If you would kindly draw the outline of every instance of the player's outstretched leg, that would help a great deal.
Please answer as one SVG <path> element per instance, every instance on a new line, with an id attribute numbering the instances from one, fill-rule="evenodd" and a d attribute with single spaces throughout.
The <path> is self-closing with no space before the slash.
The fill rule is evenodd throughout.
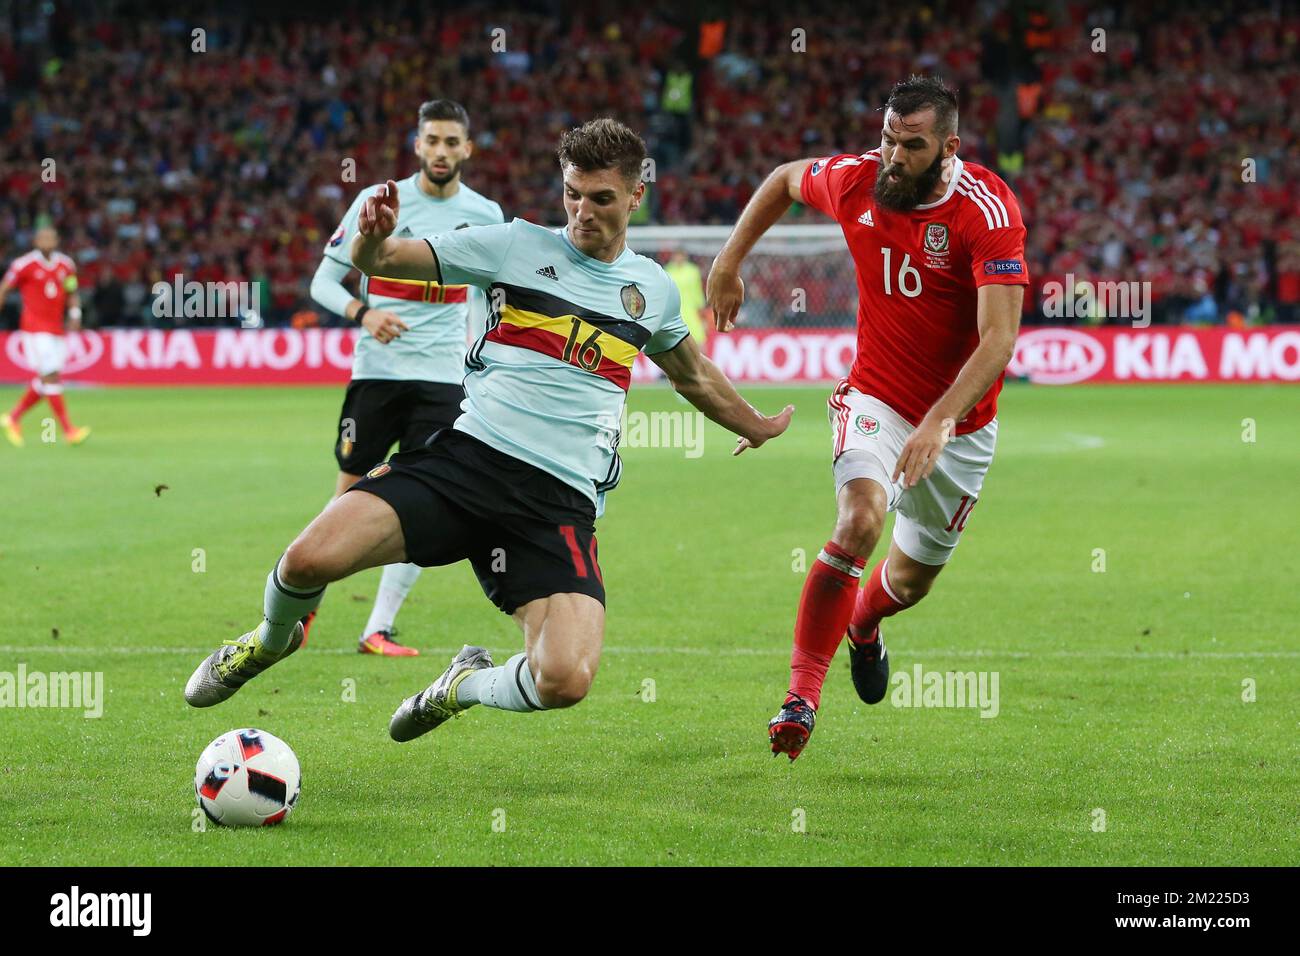
<path id="1" fill-rule="evenodd" d="M 604 606 L 592 596 L 576 593 L 561 593 L 531 601 L 514 611 L 514 617 L 524 631 L 525 651 L 510 658 L 502 665 L 494 667 L 486 649 L 467 645 L 432 685 L 401 703 L 390 723 L 390 735 L 396 740 L 405 742 L 430 731 L 474 704 L 523 713 L 573 706 L 586 696 L 598 666 L 603 638 Z"/>
<path id="2" fill-rule="evenodd" d="M 796 620 L 789 690 L 778 716 L 769 722 L 768 735 L 774 752 L 787 753 L 792 761 L 797 758 L 812 731 L 812 715 L 820 705 L 820 695 L 829 666 L 849 625 L 866 559 L 879 538 L 887 502 L 883 487 L 871 479 L 855 479 L 844 484 L 837 497 L 837 524 L 833 535 L 820 552 L 805 581 Z M 800 712 L 808 708 L 805 732 L 777 733 L 791 722 L 785 718 L 792 705 Z"/>
<path id="3" fill-rule="evenodd" d="M 405 544 L 397 515 L 385 501 L 367 492 L 353 492 L 334 501 L 295 539 L 268 576 L 264 597 L 264 619 L 260 626 L 234 641 L 227 641 L 200 664 L 186 685 L 185 698 L 194 707 L 212 706 L 232 697 L 246 682 L 294 652 L 304 640 L 301 620 L 319 604 L 326 585 L 363 569 L 405 559 Z"/>
<path id="4" fill-rule="evenodd" d="M 403 701 L 390 720 L 390 737 L 399 742 L 409 741 L 435 728 L 447 720 L 460 715 L 468 705 L 462 705 L 458 699 L 457 689 L 473 672 L 494 667 L 489 651 L 482 647 L 465 645 L 441 676 L 423 691 Z"/>
<path id="5" fill-rule="evenodd" d="M 211 706 L 229 699 L 249 680 L 296 651 L 304 640 L 304 629 L 299 619 L 302 615 L 291 616 L 295 608 L 312 608 L 318 603 L 324 591 L 323 587 L 310 592 L 300 593 L 287 588 L 278 576 L 283 557 L 268 576 L 264 601 L 264 619 L 261 625 L 235 640 L 227 641 L 200 664 L 192 674 L 185 689 L 187 703 L 197 707 Z M 280 642 L 280 632 L 287 629 L 288 640 Z"/>
<path id="6" fill-rule="evenodd" d="M 790 688 L 779 713 L 768 724 L 768 736 L 774 753 L 787 753 L 792 761 L 797 758 L 811 734 L 825 676 L 846 627 L 851 613 L 865 561 L 831 540 L 821 550 L 805 582 L 796 619 L 794 647 L 792 651 Z"/>
<path id="7" fill-rule="evenodd" d="M 404 646 L 393 639 L 396 632 L 394 621 L 407 595 L 420 575 L 422 567 L 409 563 L 387 565 L 383 571 L 373 607 L 358 645 L 358 652 L 386 656 L 418 656 L 418 650 Z"/>

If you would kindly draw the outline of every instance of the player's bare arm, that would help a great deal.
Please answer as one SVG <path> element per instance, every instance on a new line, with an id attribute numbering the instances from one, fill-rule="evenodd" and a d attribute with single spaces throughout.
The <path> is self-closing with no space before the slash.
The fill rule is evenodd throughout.
<path id="1" fill-rule="evenodd" d="M 351 271 L 351 265 L 345 265 L 326 255 L 322 259 L 311 283 L 311 296 L 321 306 L 361 325 L 381 344 L 386 344 L 399 337 L 401 333 L 410 329 L 398 316 L 387 310 L 371 308 L 364 302 L 352 296 L 351 292 L 343 283 Z"/>
<path id="2" fill-rule="evenodd" d="M 2 308 L 11 287 L 7 282 L 0 280 L 0 308 Z"/>
<path id="3" fill-rule="evenodd" d="M 385 310 L 373 309 L 366 307 L 359 300 L 355 300 L 358 308 L 351 309 L 348 318 L 355 320 L 358 314 L 364 308 L 361 318 L 361 324 L 380 344 L 387 344 L 400 336 L 403 331 L 408 331 L 409 327 L 397 316 L 393 313 Z"/>
<path id="4" fill-rule="evenodd" d="M 747 204 L 728 239 L 714 260 L 706 283 L 706 300 L 713 313 L 717 331 L 727 332 L 732 329 L 744 296 L 744 286 L 739 274 L 741 264 L 761 236 L 784 215 L 794 201 L 802 201 L 800 185 L 805 169 L 815 160 L 803 159 L 784 164 L 773 171 Z"/>
<path id="5" fill-rule="evenodd" d="M 73 291 L 68 298 L 68 307 L 67 314 L 68 330 L 74 332 L 80 331 L 82 327 L 82 312 L 79 294 Z"/>
<path id="6" fill-rule="evenodd" d="M 738 455 L 748 448 L 757 448 L 765 442 L 782 434 L 787 428 L 794 410 L 794 405 L 788 405 L 776 416 L 764 416 L 740 396 L 730 381 L 700 350 L 693 338 L 688 335 L 673 349 L 648 356 L 663 370 L 676 391 L 712 421 L 740 436 L 733 455 Z"/>
<path id="7" fill-rule="evenodd" d="M 383 188 L 363 203 L 358 220 L 358 235 L 352 240 L 351 253 L 353 265 L 366 275 L 403 279 L 416 279 L 441 282 L 441 275 L 437 260 L 427 242 L 421 239 L 396 239 L 391 236 L 396 227 L 399 201 L 396 183 L 390 179 Z"/>
<path id="8" fill-rule="evenodd" d="M 964 418 L 1004 371 L 1013 354 L 1020 320 L 1024 287 L 1019 285 L 985 285 L 978 289 L 977 320 L 980 342 L 950 387 L 933 406 L 903 446 L 892 477 L 896 482 L 901 474 L 906 476 L 905 487 L 911 487 L 929 477 L 943 448 L 951 437 L 957 422 Z"/>
<path id="9" fill-rule="evenodd" d="M 343 316 L 351 321 L 359 321 L 361 326 L 382 344 L 386 344 L 400 337 L 402 332 L 409 331 L 409 327 L 395 314 L 387 310 L 371 308 L 359 299 L 351 298 L 345 308 Z"/>

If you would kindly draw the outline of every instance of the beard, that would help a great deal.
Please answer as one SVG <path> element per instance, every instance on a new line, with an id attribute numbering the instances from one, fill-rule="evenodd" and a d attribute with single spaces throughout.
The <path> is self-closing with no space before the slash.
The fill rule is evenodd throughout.
<path id="1" fill-rule="evenodd" d="M 929 167 L 915 176 L 910 176 L 894 165 L 880 167 L 874 188 L 874 197 L 878 205 L 896 211 L 910 211 L 923 202 L 940 180 L 942 173 L 942 151 L 940 150 Z M 899 179 L 891 179 L 888 174 L 891 170 L 899 172 Z"/>
<path id="2" fill-rule="evenodd" d="M 444 186 L 459 174 L 463 162 L 448 161 L 447 172 L 435 174 L 431 164 L 421 158 L 419 162 L 423 176 L 431 182 L 440 187 Z"/>

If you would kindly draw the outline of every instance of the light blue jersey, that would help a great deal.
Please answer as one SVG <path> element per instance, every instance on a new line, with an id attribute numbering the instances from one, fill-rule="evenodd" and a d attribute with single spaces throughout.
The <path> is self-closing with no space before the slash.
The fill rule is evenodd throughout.
<path id="1" fill-rule="evenodd" d="M 471 295 L 477 294 L 464 285 L 448 285 L 362 276 L 361 298 L 369 307 L 395 313 L 411 329 L 387 344 L 381 344 L 363 329 L 357 343 L 352 370 L 352 379 L 411 380 L 457 384 L 463 376 Z M 443 200 L 426 195 L 417 187 L 418 173 L 398 182 L 399 214 L 395 238 L 411 238 L 475 226 L 503 223 L 503 215 L 499 205 L 462 184 L 452 197 Z M 382 184 L 365 188 L 353 202 L 324 249 L 324 255 L 351 267 L 350 249 L 362 205 Z"/>
<path id="2" fill-rule="evenodd" d="M 534 465 L 584 493 L 602 514 L 604 493 L 616 486 L 622 468 L 617 452 L 622 411 L 636 354 L 669 351 L 689 334 L 681 314 L 678 288 L 657 263 L 626 248 L 612 264 L 589 257 L 572 245 L 565 228 L 549 229 L 516 218 L 508 224 L 471 228 L 429 237 L 445 283 L 476 285 L 487 293 L 489 313 L 487 330 L 465 357 L 467 399 L 454 427 L 502 452 Z"/>

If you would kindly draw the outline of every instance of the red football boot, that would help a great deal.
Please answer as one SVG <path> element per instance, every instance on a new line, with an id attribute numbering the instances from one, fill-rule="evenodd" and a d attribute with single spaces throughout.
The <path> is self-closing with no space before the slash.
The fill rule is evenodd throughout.
<path id="1" fill-rule="evenodd" d="M 769 723 L 769 737 L 773 754 L 786 753 L 792 762 L 798 757 L 806 745 L 815 725 L 815 710 L 810 704 L 797 694 L 789 692 L 780 712 Z"/>
<path id="2" fill-rule="evenodd" d="M 379 630 L 368 635 L 361 639 L 358 646 L 359 653 L 386 656 L 419 656 L 419 650 L 401 645 L 393 639 L 396 631 Z"/>

